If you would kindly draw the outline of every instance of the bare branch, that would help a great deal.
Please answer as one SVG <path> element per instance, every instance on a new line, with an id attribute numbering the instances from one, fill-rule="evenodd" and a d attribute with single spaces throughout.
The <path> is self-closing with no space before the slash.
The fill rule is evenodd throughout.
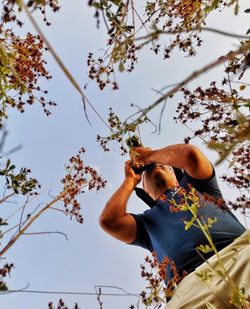
<path id="1" fill-rule="evenodd" d="M 11 197 L 15 195 L 15 194 L 13 191 L 11 194 L 7 195 L 3 198 L 0 200 L 0 204 L 4 203 L 6 201 Z"/>
<path id="2" fill-rule="evenodd" d="M 239 39 L 250 39 L 250 37 L 249 35 L 237 34 L 226 31 L 221 30 L 216 28 L 208 27 L 201 27 L 203 28 L 198 28 L 190 29 L 189 32 L 196 31 L 198 30 L 202 32 L 202 31 L 215 33 L 216 34 L 234 38 Z M 156 30 L 144 36 L 138 37 L 134 40 L 137 41 L 151 39 L 146 42 L 141 44 L 145 45 L 145 43 L 148 43 L 153 40 L 158 39 L 159 35 L 173 35 L 181 33 L 185 33 L 188 31 L 184 29 L 181 31 L 165 31 L 158 29 L 156 29 Z"/>
<path id="3" fill-rule="evenodd" d="M 41 235 L 48 234 L 46 235 L 54 234 L 58 234 L 64 236 L 67 241 L 68 241 L 68 237 L 66 233 L 58 231 L 46 231 L 44 232 L 35 232 L 27 233 L 23 233 L 23 235 L 29 235 L 27 236 L 36 235 Z"/>

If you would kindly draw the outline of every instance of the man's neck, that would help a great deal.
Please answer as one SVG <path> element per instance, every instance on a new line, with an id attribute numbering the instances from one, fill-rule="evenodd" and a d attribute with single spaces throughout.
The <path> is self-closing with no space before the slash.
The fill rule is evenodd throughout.
<path id="1" fill-rule="evenodd" d="M 161 190 L 157 190 L 156 194 L 153 196 L 155 196 L 154 200 L 156 200 L 160 199 L 161 196 L 166 193 L 173 190 L 177 190 L 179 188 L 179 184 L 174 184 L 174 185 L 163 188 Z"/>

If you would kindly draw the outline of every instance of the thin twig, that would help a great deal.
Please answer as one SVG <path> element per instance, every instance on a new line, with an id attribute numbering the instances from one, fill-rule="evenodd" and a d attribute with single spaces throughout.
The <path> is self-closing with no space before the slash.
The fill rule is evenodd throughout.
<path id="1" fill-rule="evenodd" d="M 24 223 L 25 225 L 25 223 L 28 219 L 28 218 L 27 216 L 25 222 L 22 222 L 23 218 L 24 211 L 26 207 L 29 200 L 29 196 L 27 197 L 22 209 L 19 222 L 19 233 L 20 231 L 20 230 L 23 225 Z"/>
<path id="2" fill-rule="evenodd" d="M 123 293 L 129 295 L 133 295 L 134 297 L 134 295 L 138 296 L 138 294 L 132 294 L 123 288 L 117 286 L 109 285 L 95 285 L 95 289 L 100 288 L 105 289 L 103 288 L 114 289 L 119 290 L 123 292 Z"/>
<path id="3" fill-rule="evenodd" d="M 13 226 L 7 230 L 3 232 L 1 232 L 1 234 L 2 236 L 8 233 L 14 229 L 15 229 L 20 225 L 18 224 L 17 224 Z"/>
<path id="4" fill-rule="evenodd" d="M 163 106 L 161 110 L 158 124 L 158 133 L 159 135 L 161 131 L 161 127 L 162 119 L 165 109 L 167 103 L 167 99 L 166 99 L 163 104 Z M 163 95 L 163 94 L 161 90 L 157 90 L 153 88 L 151 89 L 156 92 L 158 94 Z"/>
<path id="5" fill-rule="evenodd" d="M 107 31 L 109 31 L 110 30 L 108 25 L 107 22 L 104 12 L 103 4 L 103 0 L 100 1 L 102 15 L 104 23 L 106 27 Z"/>
<path id="6" fill-rule="evenodd" d="M 54 234 L 58 234 L 64 236 L 67 241 L 68 241 L 68 238 L 66 233 L 58 231 L 47 231 L 43 232 L 37 232 L 23 233 L 23 235 L 29 235 L 27 236 L 36 235 L 41 235 L 48 234 L 46 235 Z"/>
<path id="7" fill-rule="evenodd" d="M 156 133 L 157 132 L 157 128 L 156 124 L 149 119 L 145 113 L 145 117 L 147 118 L 147 121 L 149 121 L 155 129 L 152 133 Z M 139 105 L 135 104 L 131 104 L 132 107 L 137 107 L 138 109 L 138 111 L 143 113 L 143 110 Z M 128 117 L 125 121 L 125 123 L 129 120 L 130 117 L 129 115 L 129 118 Z M 135 114 L 136 115 L 138 112 L 135 113 Z"/>
<path id="8" fill-rule="evenodd" d="M 0 200 L 0 204 L 3 203 L 11 197 L 15 195 L 15 192 L 12 192 L 12 193 L 6 196 Z"/>
<path id="9" fill-rule="evenodd" d="M 65 210 L 60 209 L 55 207 L 50 207 L 50 210 L 54 210 L 60 212 L 61 212 L 66 215 L 66 214 Z"/>
<path id="10" fill-rule="evenodd" d="M 8 134 L 8 131 L 4 129 L 2 130 L 4 130 L 2 136 L 1 135 L 0 146 L 0 152 L 2 152 L 5 141 Z"/>
<path id="11" fill-rule="evenodd" d="M 22 145 L 18 145 L 16 146 L 5 153 L 5 155 L 9 156 L 10 155 L 18 151 L 22 148 Z"/>

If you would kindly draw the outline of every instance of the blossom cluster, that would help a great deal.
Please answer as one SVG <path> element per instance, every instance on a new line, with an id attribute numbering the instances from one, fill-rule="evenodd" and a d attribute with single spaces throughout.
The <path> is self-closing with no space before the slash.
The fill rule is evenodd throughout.
<path id="1" fill-rule="evenodd" d="M 13 267 L 14 269 L 14 264 L 12 263 L 6 263 L 6 265 L 5 263 L 1 269 L 0 267 L 0 291 L 7 290 L 7 287 L 4 281 L 3 282 L 3 278 L 5 278 L 8 274 L 9 276 L 12 269 Z"/>
<path id="2" fill-rule="evenodd" d="M 54 302 L 49 302 L 48 305 L 48 309 L 69 309 L 66 305 L 64 301 L 62 300 L 64 299 L 59 299 L 58 303 L 55 307 L 53 303 Z M 72 309 L 80 309 L 79 305 L 76 302 L 74 306 Z"/>
<path id="3" fill-rule="evenodd" d="M 177 47 L 184 52 L 187 52 L 189 56 L 195 55 L 195 45 L 200 47 L 202 41 L 199 35 L 201 27 L 205 24 L 205 13 L 203 3 L 199 0 L 191 1 L 187 0 L 178 1 L 172 0 L 168 1 L 156 0 L 157 1 L 147 2 L 146 11 L 147 16 L 149 21 L 153 21 L 155 25 L 159 25 L 162 30 L 172 33 L 176 33 L 174 38 L 168 46 L 164 48 L 164 59 L 169 58 L 172 50 Z M 158 47 L 157 54 L 159 49 L 160 45 Z M 152 49 L 156 52 L 154 48 Z"/>
<path id="4" fill-rule="evenodd" d="M 81 157 L 85 153 L 85 149 L 81 148 L 78 153 L 70 158 L 70 164 L 66 168 L 67 172 L 66 176 L 62 180 L 63 186 L 63 192 L 65 192 L 63 199 L 66 214 L 67 214 L 72 218 L 74 217 L 79 223 L 83 223 L 83 217 L 81 213 L 81 205 L 78 199 L 80 194 L 86 191 L 90 191 L 94 190 L 98 191 L 106 186 L 106 181 L 99 175 L 95 169 L 89 166 L 85 165 Z"/>
<path id="5" fill-rule="evenodd" d="M 21 1 L 13 0 L 3 0 L 2 2 L 3 12 L 2 10 L 1 20 L 2 24 L 11 23 L 9 22 L 16 23 L 20 28 L 23 24 L 23 22 L 17 18 L 17 11 L 21 11 L 22 10 L 22 6 L 20 2 Z M 50 25 L 50 21 L 49 23 L 46 16 L 46 11 L 48 7 L 54 12 L 58 11 L 60 7 L 57 0 L 29 0 L 26 4 L 28 8 L 32 8 L 34 10 L 39 10 L 43 16 L 43 20 L 46 24 L 48 26 Z"/>
<path id="6" fill-rule="evenodd" d="M 186 276 L 186 271 L 181 275 L 179 274 L 175 264 L 172 260 L 166 257 L 161 261 L 158 260 L 156 252 L 152 252 L 152 257 L 146 256 L 145 259 L 145 263 L 141 265 L 141 276 L 148 282 L 147 291 L 141 291 L 142 302 L 147 306 L 160 304 L 164 300 L 168 300 L 171 298 L 174 289 L 179 282 Z M 166 273 L 167 267 L 170 267 L 170 270 L 172 277 L 169 281 Z M 169 283 L 165 285 L 164 281 Z"/>
<path id="7" fill-rule="evenodd" d="M 202 27 L 206 25 L 206 19 L 209 13 L 215 10 L 220 10 L 226 7 L 234 6 L 234 12 L 237 16 L 239 8 L 239 0 L 210 1 L 192 0 L 172 0 L 166 1 L 160 0 L 146 1 L 144 15 L 140 16 L 140 9 L 135 7 L 136 5 L 135 1 L 111 0 L 102 1 L 100 0 L 90 0 L 87 4 L 95 9 L 95 16 L 97 19 L 97 27 L 99 28 L 101 15 L 107 30 L 107 47 L 99 58 L 93 58 L 93 53 L 89 54 L 87 62 L 89 69 L 89 78 L 96 81 L 101 91 L 109 84 L 114 90 L 118 89 L 118 85 L 115 74 L 117 70 L 121 72 L 125 71 L 129 72 L 133 71 L 138 60 L 138 51 L 146 45 L 150 44 L 155 54 L 159 54 L 161 47 L 159 40 L 159 34 L 166 33 L 170 34 L 171 38 L 169 42 L 164 42 L 163 50 L 165 59 L 169 58 L 172 51 L 177 48 L 185 53 L 189 56 L 195 56 L 197 47 L 201 46 L 202 42 L 201 35 Z M 144 30 L 148 34 L 145 36 L 136 36 Z M 152 30 L 148 29 L 149 23 Z M 142 42 L 139 45 L 138 41 Z"/>
<path id="8" fill-rule="evenodd" d="M 229 90 L 227 91 L 223 88 L 219 88 L 214 80 L 209 87 L 205 89 L 198 87 L 193 91 L 186 88 L 181 89 L 185 100 L 181 102 L 177 105 L 175 120 L 188 125 L 199 120 L 199 123 L 193 131 L 193 135 L 188 136 L 185 140 L 186 144 L 194 137 L 198 136 L 208 141 L 208 145 L 211 149 L 215 149 L 218 153 L 220 157 L 218 163 L 229 157 L 231 173 L 222 176 L 223 180 L 230 185 L 240 190 L 240 195 L 235 202 L 228 202 L 234 208 L 248 208 L 249 200 L 244 197 L 243 191 L 249 191 L 250 163 L 250 153 L 249 134 L 250 126 L 249 99 L 242 96 L 240 93 L 245 88 L 240 86 L 240 90 L 233 88 L 229 78 L 224 78 L 222 85 L 228 86 Z M 243 207 L 243 200 L 246 205 Z"/>
<path id="9" fill-rule="evenodd" d="M 2 87 L 0 91 L 1 106 L 0 109 L 0 124 L 8 117 L 7 112 L 8 107 L 15 108 L 21 112 L 24 112 L 25 106 L 32 105 L 37 102 L 41 105 L 46 115 L 51 115 L 48 106 L 54 106 L 57 104 L 52 101 L 46 101 L 45 96 L 48 92 L 46 90 L 42 90 L 38 84 L 42 78 L 50 81 L 51 77 L 49 73 L 45 68 L 46 62 L 43 57 L 43 53 L 48 49 L 44 45 L 43 39 L 38 35 L 27 34 L 25 38 L 21 38 L 13 33 L 11 30 L 7 30 L 0 34 L 1 61 L 5 68 L 5 72 L 1 71 L 0 76 L 2 80 Z"/>
<path id="10" fill-rule="evenodd" d="M 133 3 L 129 1 L 126 3 L 122 1 L 112 1 L 112 4 L 107 1 L 89 1 L 89 5 L 95 7 L 96 11 L 96 16 L 99 20 L 99 11 L 103 12 L 102 16 L 104 16 L 107 29 L 108 38 L 107 43 L 107 48 L 104 52 L 103 56 L 96 59 L 93 58 L 93 53 L 89 53 L 87 61 L 87 64 L 89 68 L 89 78 L 96 81 L 100 89 L 103 90 L 107 85 L 111 86 L 113 90 L 117 90 L 119 87 L 116 80 L 115 71 L 117 67 L 120 72 L 126 71 L 131 72 L 134 70 L 136 62 L 138 61 L 137 52 L 139 48 L 135 43 L 135 31 L 134 16 L 132 19 L 132 23 L 128 25 L 128 16 L 130 11 L 133 16 L 134 12 Z"/>

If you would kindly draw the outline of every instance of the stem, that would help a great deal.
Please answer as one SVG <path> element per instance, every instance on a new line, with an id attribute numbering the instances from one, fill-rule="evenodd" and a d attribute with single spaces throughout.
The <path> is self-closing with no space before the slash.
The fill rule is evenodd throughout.
<path id="1" fill-rule="evenodd" d="M 2 199 L 0 200 L 0 204 L 3 203 L 11 197 L 15 195 L 15 192 L 12 192 L 12 193 L 6 196 Z"/>
<path id="2" fill-rule="evenodd" d="M 37 218 L 41 215 L 49 208 L 55 203 L 65 196 L 66 195 L 68 190 L 62 192 L 54 199 L 43 208 L 35 215 L 31 218 L 29 222 L 22 228 L 14 238 L 10 240 L 8 244 L 2 249 L 0 253 L 0 257 L 4 255 L 12 246 L 22 235 Z"/>
<path id="3" fill-rule="evenodd" d="M 192 215 L 196 217 L 196 220 L 200 228 L 204 234 L 206 238 L 211 246 L 217 257 L 219 263 L 222 268 L 223 272 L 226 276 L 228 280 L 228 281 L 235 293 L 238 293 L 238 290 L 236 285 L 232 278 L 229 275 L 227 271 L 224 266 L 223 262 L 222 262 L 219 254 L 214 244 L 208 229 L 205 228 L 201 222 L 197 217 L 197 216 L 187 202 L 186 205 L 191 213 L 192 213 Z"/>

